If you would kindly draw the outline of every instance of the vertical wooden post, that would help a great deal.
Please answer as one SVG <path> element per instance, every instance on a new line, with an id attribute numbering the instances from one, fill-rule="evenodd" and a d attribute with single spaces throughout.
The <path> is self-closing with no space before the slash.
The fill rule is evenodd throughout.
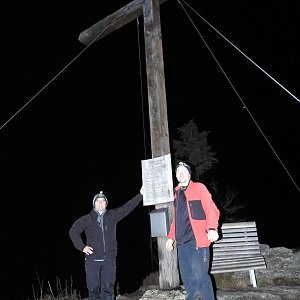
<path id="1" fill-rule="evenodd" d="M 163 56 L 162 41 L 160 18 L 160 5 L 158 0 L 146 0 L 143 7 L 144 21 L 144 31 L 145 45 L 146 63 L 149 109 L 151 146 L 153 158 L 164 155 L 169 154 L 170 150 L 168 124 L 165 82 Z M 177 257 L 177 253 L 176 249 L 171 252 L 167 252 L 165 245 L 167 237 L 157 237 L 158 246 L 159 266 L 159 283 L 161 289 L 171 289 L 179 287 L 180 283 L 178 270 Z M 167 207 L 170 220 L 172 219 L 172 207 L 173 203 L 159 204 L 155 208 Z"/>

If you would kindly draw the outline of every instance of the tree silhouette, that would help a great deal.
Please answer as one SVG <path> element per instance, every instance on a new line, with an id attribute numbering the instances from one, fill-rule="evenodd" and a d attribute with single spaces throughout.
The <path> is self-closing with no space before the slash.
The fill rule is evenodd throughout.
<path id="1" fill-rule="evenodd" d="M 216 153 L 212 151 L 212 147 L 208 143 L 208 139 L 209 131 L 205 131 L 199 132 L 198 127 L 191 119 L 188 123 L 178 129 L 180 136 L 180 140 L 173 139 L 174 156 L 176 165 L 180 161 L 187 161 L 195 170 L 195 174 L 192 174 L 198 182 L 200 177 L 215 166 L 219 162 L 216 157 Z M 238 193 L 232 190 L 227 185 L 225 192 L 212 179 L 209 184 L 210 188 L 212 191 L 214 199 L 218 205 L 221 212 L 221 222 L 228 222 L 241 221 L 245 220 L 239 215 L 240 210 L 244 208 L 244 205 L 239 202 L 236 198 Z"/>
<path id="2" fill-rule="evenodd" d="M 218 159 L 215 157 L 216 153 L 211 150 L 212 148 L 208 143 L 207 139 L 210 132 L 208 131 L 203 131 L 199 133 L 197 125 L 191 119 L 188 123 L 178 129 L 180 136 L 181 140 L 173 140 L 174 154 L 176 163 L 180 160 L 185 160 L 189 162 L 195 169 L 195 179 L 199 180 L 202 175 L 207 171 L 214 167 L 218 163 Z"/>
<path id="3" fill-rule="evenodd" d="M 212 191 L 213 197 L 214 200 L 222 206 L 218 208 L 221 210 L 221 215 L 220 217 L 221 223 L 226 222 L 230 222 L 245 221 L 245 219 L 240 213 L 240 212 L 244 207 L 244 206 L 236 197 L 238 194 L 238 192 L 234 191 L 226 185 L 225 189 L 225 193 L 214 180 L 210 181 L 209 185 Z"/>

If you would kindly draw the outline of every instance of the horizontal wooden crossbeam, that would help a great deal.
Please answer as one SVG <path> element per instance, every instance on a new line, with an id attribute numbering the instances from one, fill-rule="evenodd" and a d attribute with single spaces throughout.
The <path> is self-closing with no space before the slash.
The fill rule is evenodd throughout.
<path id="1" fill-rule="evenodd" d="M 106 36 L 112 32 L 120 28 L 143 14 L 143 7 L 145 0 L 135 0 L 126 5 L 115 12 L 96 23 L 87 29 L 81 32 L 78 38 L 81 43 L 88 45 Z M 160 5 L 168 0 L 159 0 Z"/>

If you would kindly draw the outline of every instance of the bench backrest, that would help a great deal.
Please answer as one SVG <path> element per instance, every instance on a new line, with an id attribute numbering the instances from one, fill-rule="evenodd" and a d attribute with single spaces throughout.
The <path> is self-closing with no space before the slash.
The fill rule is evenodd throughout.
<path id="1" fill-rule="evenodd" d="M 257 233 L 256 222 L 237 222 L 235 223 L 224 223 L 221 228 L 221 235 L 219 240 L 213 244 L 213 256 L 211 273 L 216 273 L 236 271 L 260 269 L 266 268 L 265 260 L 261 253 Z"/>

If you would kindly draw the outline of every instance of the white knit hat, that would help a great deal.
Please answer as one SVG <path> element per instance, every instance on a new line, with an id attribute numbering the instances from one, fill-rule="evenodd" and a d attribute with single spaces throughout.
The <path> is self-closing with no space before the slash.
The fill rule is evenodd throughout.
<path id="1" fill-rule="evenodd" d="M 99 193 L 94 196 L 93 201 L 93 207 L 95 205 L 95 201 L 100 198 L 106 199 L 105 200 L 107 205 L 108 203 L 108 201 L 106 197 L 102 191 L 99 192 Z"/>

